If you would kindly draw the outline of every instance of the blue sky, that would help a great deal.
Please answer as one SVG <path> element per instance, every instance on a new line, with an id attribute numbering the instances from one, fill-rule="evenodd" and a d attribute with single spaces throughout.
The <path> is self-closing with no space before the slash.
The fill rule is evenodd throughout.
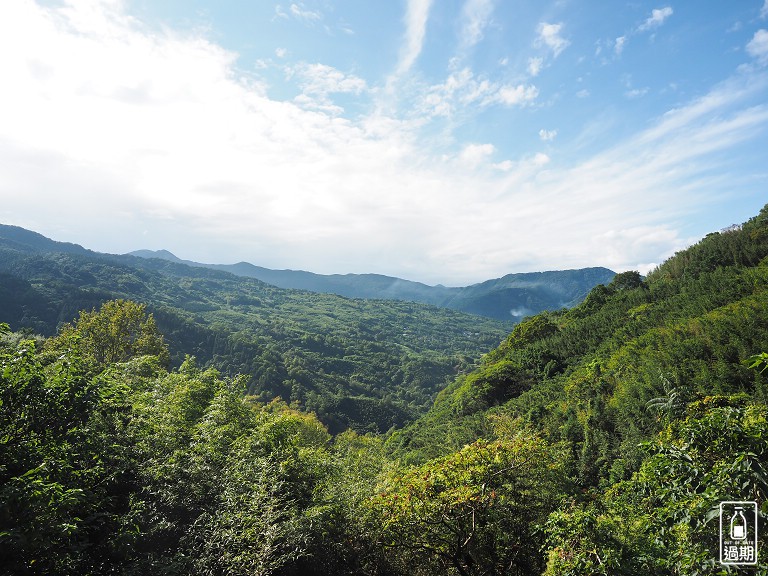
<path id="1" fill-rule="evenodd" d="M 268 267 L 303 269 L 324 273 L 376 272 L 432 283 L 461 285 L 516 272 L 599 266 L 646 271 L 702 236 L 753 216 L 768 200 L 768 0 L 647 2 L 450 0 L 256 2 L 228 0 L 16 0 L 0 3 L 0 220 L 108 253 L 162 247 L 191 260 L 226 263 L 244 260 Z"/>

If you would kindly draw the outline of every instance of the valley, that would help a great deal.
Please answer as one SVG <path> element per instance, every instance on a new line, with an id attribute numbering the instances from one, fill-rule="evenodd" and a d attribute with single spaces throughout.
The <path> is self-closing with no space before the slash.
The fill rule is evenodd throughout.
<path id="1" fill-rule="evenodd" d="M 721 501 L 752 501 L 763 512 L 768 504 L 768 206 L 742 226 L 714 233 L 675 255 L 645 277 L 629 270 L 596 287 L 575 307 L 541 312 L 513 325 L 416 302 L 356 299 L 272 286 L 251 278 L 166 260 L 97 254 L 14 228 L 0 235 L 1 366 L 0 409 L 0 566 L 3 574 L 198 573 L 308 574 L 408 574 L 418 565 L 420 574 L 638 574 L 722 574 L 712 560 L 717 552 L 710 523 Z"/>

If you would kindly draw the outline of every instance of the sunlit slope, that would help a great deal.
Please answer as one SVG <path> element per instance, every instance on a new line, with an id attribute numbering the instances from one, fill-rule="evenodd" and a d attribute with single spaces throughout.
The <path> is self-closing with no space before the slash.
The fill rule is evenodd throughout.
<path id="1" fill-rule="evenodd" d="M 484 432 L 489 412 L 503 411 L 525 418 L 553 440 L 568 440 L 580 462 L 582 481 L 590 483 L 611 475 L 621 475 L 639 463 L 638 442 L 657 428 L 657 415 L 646 406 L 650 399 L 664 397 L 680 406 L 705 395 L 743 392 L 764 403 L 768 397 L 765 377 L 748 368 L 746 359 L 768 348 L 768 206 L 740 228 L 712 234 L 666 261 L 643 280 L 636 272 L 618 274 L 607 286 L 598 285 L 579 306 L 567 311 L 540 314 L 519 324 L 499 347 L 485 357 L 479 369 L 454 381 L 437 399 L 429 414 L 393 439 L 402 451 L 422 456 L 462 446 Z"/>

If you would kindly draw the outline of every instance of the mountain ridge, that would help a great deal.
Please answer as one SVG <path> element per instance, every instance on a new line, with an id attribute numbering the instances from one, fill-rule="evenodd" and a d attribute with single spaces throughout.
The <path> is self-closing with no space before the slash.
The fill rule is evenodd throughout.
<path id="1" fill-rule="evenodd" d="M 614 271 L 601 267 L 537 272 L 515 273 L 462 287 L 447 287 L 441 284 L 433 285 L 375 273 L 357 274 L 319 274 L 301 270 L 271 269 L 244 262 L 233 264 L 207 264 L 180 259 L 167 250 L 136 250 L 126 255 L 149 259 L 154 258 L 199 267 L 229 272 L 238 276 L 254 278 L 281 288 L 299 289 L 319 293 L 330 293 L 353 298 L 413 301 L 461 311 L 506 321 L 516 322 L 527 316 L 546 310 L 571 307 L 581 301 L 595 285 L 610 282 L 615 275 Z"/>
<path id="2" fill-rule="evenodd" d="M 465 312 L 515 324 L 525 317 L 544 311 L 571 307 L 581 301 L 595 285 L 609 283 L 615 275 L 614 271 L 601 267 L 553 271 L 514 273 L 462 287 L 448 287 L 441 284 L 433 285 L 376 273 L 321 274 L 300 270 L 275 270 L 245 262 L 233 264 L 206 264 L 179 258 L 167 250 L 137 250 L 121 256 L 94 251 L 77 244 L 52 240 L 39 233 L 18 226 L 0 224 L 0 235 L 8 246 L 14 246 L 23 251 L 31 250 L 40 254 L 54 252 L 110 258 L 130 256 L 147 260 L 154 258 L 182 265 L 230 273 L 237 276 L 255 279 L 279 288 L 294 289 L 353 298 L 411 301 Z"/>
<path id="3" fill-rule="evenodd" d="M 383 431 L 411 420 L 428 406 L 433 396 L 457 373 L 470 367 L 476 358 L 498 344 L 508 331 L 509 323 L 415 302 L 355 299 L 275 287 L 257 279 L 240 277 L 225 271 L 189 266 L 184 263 L 94 252 L 79 246 L 59 243 L 20 228 L 0 226 L 0 321 L 23 333 L 51 337 L 83 311 L 99 309 L 106 301 L 129 300 L 146 305 L 168 343 L 171 365 L 180 366 L 187 355 L 230 376 L 242 375 L 245 391 L 265 403 L 279 397 L 316 414 L 330 430 Z"/>

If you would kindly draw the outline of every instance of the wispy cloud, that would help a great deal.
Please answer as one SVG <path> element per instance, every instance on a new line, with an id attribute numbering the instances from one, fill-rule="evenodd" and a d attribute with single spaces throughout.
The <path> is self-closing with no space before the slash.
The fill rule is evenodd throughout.
<path id="1" fill-rule="evenodd" d="M 622 53 L 626 44 L 627 38 L 626 36 L 620 36 L 615 39 L 614 46 L 614 53 L 619 57 Z"/>
<path id="2" fill-rule="evenodd" d="M 470 48 L 482 40 L 485 28 L 488 24 L 494 8 L 494 0 L 466 0 L 462 9 L 462 13 L 461 17 L 463 22 L 460 41 L 461 48 L 464 49 Z"/>
<path id="3" fill-rule="evenodd" d="M 318 63 L 312 64 L 303 62 L 286 69 L 288 77 L 295 77 L 303 93 L 294 100 L 304 107 L 319 109 L 334 114 L 340 114 L 345 110 L 332 101 L 330 94 L 351 94 L 358 95 L 369 89 L 364 79 L 352 74 L 346 74 L 330 66 Z"/>
<path id="4" fill-rule="evenodd" d="M 531 57 L 528 61 L 528 72 L 532 77 L 536 77 L 541 71 L 543 67 L 544 62 L 543 58 L 539 57 Z"/>
<path id="5" fill-rule="evenodd" d="M 381 272 L 428 281 L 464 284 L 516 271 L 603 265 L 619 270 L 649 266 L 689 241 L 679 230 L 679 220 L 700 205 L 739 193 L 739 170 L 712 170 L 724 151 L 738 150 L 768 128 L 768 107 L 764 105 L 768 74 L 758 66 L 661 116 L 645 130 L 620 140 L 608 139 L 586 159 L 569 154 L 570 161 L 534 150 L 507 158 L 499 145 L 483 140 L 434 153 L 418 125 L 386 114 L 349 118 L 300 102 L 271 99 L 265 85 L 237 74 L 236 55 L 199 35 L 151 29 L 123 14 L 119 6 L 98 5 L 95 16 L 84 3 L 56 9 L 29 2 L 0 2 L 0 75 L 4 81 L 0 107 L 0 221 L 30 226 L 44 233 L 106 251 L 123 252 L 142 247 L 170 249 L 181 256 L 202 261 L 251 261 L 265 266 L 301 268 L 324 272 Z M 500 83 L 462 67 L 434 91 L 434 106 L 524 106 L 535 102 L 537 88 L 523 83 Z M 295 64 L 293 74 L 307 98 L 366 95 L 371 88 L 359 77 L 322 64 Z M 544 128 L 538 135 L 546 143 L 555 132 Z M 558 149 L 570 144 L 558 135 Z"/>
<path id="6" fill-rule="evenodd" d="M 404 40 L 401 46 L 399 58 L 396 68 L 395 75 L 399 76 L 409 71 L 417 59 L 421 52 L 426 32 L 426 27 L 432 0 L 408 0 L 406 12 L 404 20 L 405 26 Z"/>
<path id="7" fill-rule="evenodd" d="M 645 22 L 638 27 L 638 31 L 641 32 L 649 31 L 660 27 L 673 13 L 673 9 L 668 6 L 661 8 L 652 10 L 651 16 L 647 18 Z"/>
<path id="8" fill-rule="evenodd" d="M 541 22 L 537 28 L 537 38 L 535 42 L 535 46 L 547 46 L 552 52 L 555 58 L 570 44 L 570 41 L 562 37 L 561 32 L 563 25 L 562 23 L 551 23 Z"/>
<path id="9" fill-rule="evenodd" d="M 551 130 L 541 129 L 539 132 L 539 136 L 542 141 L 552 141 L 556 138 L 557 134 L 557 130 Z"/>
<path id="10" fill-rule="evenodd" d="M 315 22 L 322 19 L 322 13 L 316 10 L 307 9 L 302 3 L 292 3 L 289 8 L 290 13 L 296 18 L 308 22 Z"/>
<path id="11" fill-rule="evenodd" d="M 538 88 L 532 85 L 519 84 L 517 85 L 505 85 L 499 86 L 497 90 L 483 101 L 489 103 L 495 102 L 508 106 L 524 106 L 533 103 L 538 96 L 539 92 Z"/>
<path id="12" fill-rule="evenodd" d="M 315 94 L 346 93 L 358 94 L 367 89 L 366 82 L 361 78 L 351 74 L 346 74 L 330 66 L 318 63 L 314 64 L 300 63 L 291 68 L 291 73 L 299 76 L 301 85 L 305 92 Z"/>
<path id="13" fill-rule="evenodd" d="M 760 11 L 760 18 L 763 19 L 768 18 L 768 0 L 765 0 L 765 1 Z"/>
<path id="14" fill-rule="evenodd" d="M 673 13 L 672 7 L 663 7 L 665 8 L 653 9 L 650 16 L 641 24 L 624 35 L 617 37 L 612 41 L 606 41 L 605 44 L 613 47 L 614 56 L 618 58 L 623 54 L 631 37 L 643 33 L 653 30 L 661 26 Z M 596 55 L 599 55 L 602 50 L 602 43 L 599 43 Z"/>
<path id="15" fill-rule="evenodd" d="M 627 90 L 624 94 L 627 98 L 632 99 L 636 99 L 640 98 L 644 96 L 648 93 L 649 89 L 646 87 L 641 88 L 632 88 Z"/>
<path id="16" fill-rule="evenodd" d="M 532 104 L 537 98 L 539 91 L 535 86 L 528 84 L 505 84 L 493 81 L 485 77 L 476 77 L 470 68 L 465 67 L 451 73 L 444 82 L 430 87 L 420 100 L 419 108 L 424 112 L 432 116 L 451 116 L 458 107 L 464 108 L 470 105 L 484 107 L 496 104 L 506 106 L 526 106 Z"/>
<path id="17" fill-rule="evenodd" d="M 747 45 L 746 50 L 749 55 L 753 57 L 761 64 L 768 64 L 768 30 L 761 29 L 754 33 L 753 37 Z"/>
<path id="18" fill-rule="evenodd" d="M 490 143 L 484 144 L 467 144 L 459 155 L 459 160 L 472 168 L 476 167 L 483 162 L 487 162 L 490 157 L 496 152 L 496 148 Z"/>

